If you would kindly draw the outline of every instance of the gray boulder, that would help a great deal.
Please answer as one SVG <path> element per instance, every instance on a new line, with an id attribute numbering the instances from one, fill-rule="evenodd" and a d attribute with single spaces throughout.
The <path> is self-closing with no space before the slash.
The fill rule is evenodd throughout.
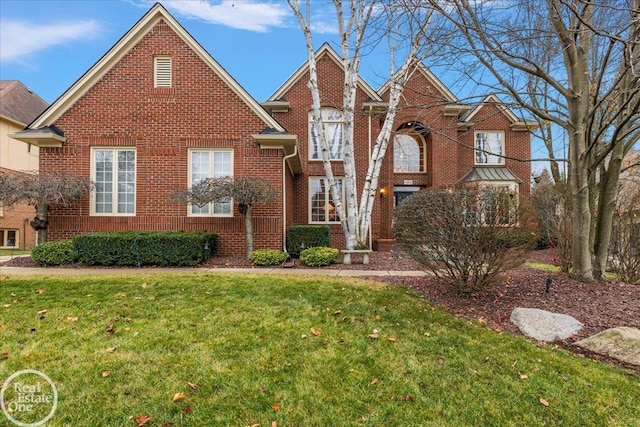
<path id="1" fill-rule="evenodd" d="M 582 324 L 574 318 L 568 315 L 560 314 L 533 308 L 518 308 L 514 309 L 510 317 L 510 321 L 516 325 L 525 336 L 541 341 L 551 342 L 568 338 L 575 334 L 582 328 Z"/>
<path id="2" fill-rule="evenodd" d="M 628 327 L 619 327 L 606 330 L 577 342 L 575 344 L 596 353 L 601 354 L 632 364 L 640 366 L 640 329 Z"/>

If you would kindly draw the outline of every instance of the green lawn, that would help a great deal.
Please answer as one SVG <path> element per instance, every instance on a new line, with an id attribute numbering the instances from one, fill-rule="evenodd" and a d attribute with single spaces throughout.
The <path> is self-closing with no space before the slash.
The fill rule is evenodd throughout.
<path id="1" fill-rule="evenodd" d="M 0 256 L 13 256 L 26 255 L 30 255 L 31 251 L 30 250 L 12 249 L 0 249 Z"/>
<path id="2" fill-rule="evenodd" d="M 477 324 L 455 318 L 401 288 L 350 279 L 281 276 L 184 274 L 114 277 L 0 277 L 0 382 L 21 369 L 37 369 L 51 377 L 60 395 L 57 411 L 47 426 L 136 426 L 140 413 L 152 417 L 146 426 L 271 426 L 274 421 L 280 426 L 640 426 L 640 377 L 548 346 L 544 350 L 525 340 L 488 330 Z M 173 403 L 175 393 L 183 393 L 184 397 Z"/>

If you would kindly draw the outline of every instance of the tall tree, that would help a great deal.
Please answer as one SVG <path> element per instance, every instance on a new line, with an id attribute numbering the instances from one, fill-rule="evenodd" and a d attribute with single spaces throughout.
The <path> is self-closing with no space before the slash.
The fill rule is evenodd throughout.
<path id="1" fill-rule="evenodd" d="M 37 232 L 37 241 L 41 243 L 47 241 L 47 232 L 49 220 L 49 210 L 52 205 L 60 204 L 65 205 L 86 195 L 92 190 L 92 181 L 81 177 L 56 173 L 48 173 L 34 171 L 14 174 L 0 173 L 0 202 L 3 206 L 8 207 L 16 203 L 23 202 L 33 206 L 36 211 L 36 217 L 29 223 Z"/>
<path id="2" fill-rule="evenodd" d="M 372 0 L 333 0 L 344 74 L 342 111 L 344 183 L 346 206 L 342 201 L 342 195 L 336 182 L 330 157 L 329 143 L 321 130 L 324 126 L 321 110 L 322 100 L 317 70 L 311 18 L 312 0 L 307 0 L 302 8 L 299 0 L 287 0 L 297 19 L 305 39 L 309 66 L 309 87 L 312 97 L 313 136 L 320 144 L 325 173 L 345 237 L 347 249 L 368 247 L 368 234 L 382 163 L 385 156 L 402 92 L 420 58 L 423 42 L 433 14 L 433 8 L 419 0 L 387 1 L 383 2 Z M 390 94 L 383 125 L 373 144 L 364 183 L 358 188 L 354 147 L 354 121 L 356 94 L 359 70 L 366 46 L 374 37 L 381 37 L 380 28 L 384 28 L 391 54 L 390 81 Z M 396 54 L 404 55 L 398 69 L 394 58 Z M 412 9 L 412 15 L 403 14 L 407 7 Z"/>
<path id="3" fill-rule="evenodd" d="M 542 122 L 556 125 L 566 132 L 569 152 L 568 183 L 571 189 L 572 217 L 572 266 L 574 274 L 588 280 L 602 275 L 606 258 L 621 161 L 634 144 L 640 139 L 640 93 L 638 61 L 640 37 L 639 27 L 640 0 L 622 0 L 614 2 L 597 2 L 590 0 L 546 0 L 534 8 L 529 0 L 516 0 L 512 2 L 490 2 L 467 0 L 452 0 L 445 3 L 437 0 L 426 0 L 451 22 L 457 30 L 460 38 L 448 50 L 449 54 L 456 54 L 464 66 L 489 71 L 494 91 L 505 93 L 518 105 L 538 117 Z M 592 253 L 596 262 L 595 275 L 592 260 Z M 600 209 L 595 210 L 596 199 Z"/>

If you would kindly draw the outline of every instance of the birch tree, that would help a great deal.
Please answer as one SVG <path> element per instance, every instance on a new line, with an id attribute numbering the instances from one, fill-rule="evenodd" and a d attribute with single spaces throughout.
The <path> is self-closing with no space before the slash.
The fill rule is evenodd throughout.
<path id="1" fill-rule="evenodd" d="M 572 268 L 575 275 L 588 280 L 602 275 L 606 258 L 621 160 L 640 138 L 640 93 L 638 64 L 640 0 L 625 0 L 597 3 L 591 0 L 541 0 L 533 7 L 531 1 L 491 2 L 467 0 L 426 0 L 450 21 L 459 33 L 460 37 L 447 53 L 456 54 L 466 68 L 470 63 L 491 75 L 491 87 L 513 99 L 516 104 L 532 113 L 544 123 L 554 124 L 567 133 L 569 153 L 568 182 L 571 190 L 572 216 Z M 486 84 L 483 78 L 477 84 Z"/>
<path id="2" fill-rule="evenodd" d="M 319 88 L 313 36 L 312 1 L 307 0 L 301 8 L 300 0 L 287 0 L 303 33 L 308 54 L 309 74 L 308 85 L 312 98 L 313 137 L 320 143 L 322 159 L 326 176 L 345 237 L 347 249 L 367 248 L 370 223 L 381 169 L 392 132 L 392 128 L 403 89 L 419 61 L 424 38 L 433 14 L 433 8 L 419 1 L 409 0 L 402 2 L 383 2 L 372 0 L 333 0 L 344 76 L 342 113 L 343 121 L 343 152 L 345 204 L 333 173 L 329 144 L 323 130 L 324 126 L 321 112 L 322 100 Z M 364 182 L 358 187 L 354 148 L 354 119 L 357 83 L 365 42 L 370 42 L 374 32 L 374 19 L 378 25 L 383 20 L 391 51 L 390 82 L 390 94 L 385 118 L 380 132 L 377 136 L 373 145 Z M 397 68 L 393 57 L 400 52 L 405 56 Z M 408 6 L 414 12 L 410 15 L 404 14 Z"/>

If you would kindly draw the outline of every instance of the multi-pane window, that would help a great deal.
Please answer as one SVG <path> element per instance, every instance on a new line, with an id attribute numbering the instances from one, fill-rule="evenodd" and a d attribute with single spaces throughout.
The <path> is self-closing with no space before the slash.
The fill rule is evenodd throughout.
<path id="1" fill-rule="evenodd" d="M 516 183 L 506 184 L 497 184 L 493 183 L 483 185 L 483 189 L 481 197 L 479 200 L 480 206 L 481 220 L 484 225 L 495 226 L 513 225 L 518 223 L 517 211 L 518 203 L 518 187 Z"/>
<path id="2" fill-rule="evenodd" d="M 400 133 L 395 136 L 394 141 L 394 172 L 424 172 L 424 144 L 421 138 L 417 135 L 405 133 Z"/>
<path id="3" fill-rule="evenodd" d="M 330 187 L 326 178 L 310 178 L 309 183 L 310 205 L 310 223 L 337 223 L 341 221 L 335 207 L 335 203 L 331 193 Z M 334 178 L 338 189 L 338 193 L 341 194 L 344 202 L 343 183 L 342 178 Z"/>
<path id="4" fill-rule="evenodd" d="M 504 140 L 504 133 L 500 131 L 479 131 L 475 133 L 475 164 L 498 165 L 504 164 Z"/>
<path id="5" fill-rule="evenodd" d="M 163 88 L 168 88 L 172 87 L 172 66 L 171 57 L 167 56 L 155 56 L 154 59 L 154 87 Z"/>
<path id="6" fill-rule="evenodd" d="M 18 237 L 18 230 L 2 229 L 0 231 L 0 247 L 11 247 L 11 248 L 19 246 Z"/>
<path id="7" fill-rule="evenodd" d="M 222 150 L 218 149 L 198 149 L 189 151 L 189 187 L 206 178 L 219 178 L 229 176 L 233 176 L 233 151 L 229 149 Z M 203 206 L 189 205 L 189 214 L 193 216 L 232 216 L 232 201 L 221 202 L 209 203 Z"/>
<path id="8" fill-rule="evenodd" d="M 343 153 L 343 116 L 341 112 L 337 110 L 328 108 L 322 108 L 321 113 L 322 120 L 324 127 L 323 132 L 325 140 L 328 146 L 329 156 L 331 160 L 338 160 L 342 159 Z M 322 144 L 319 131 L 313 121 L 313 114 L 309 113 L 309 125 L 310 139 L 309 158 L 312 160 L 322 160 Z"/>
<path id="9" fill-rule="evenodd" d="M 136 162 L 136 150 L 131 148 L 97 148 L 92 150 L 92 179 L 95 184 L 92 200 L 92 214 L 99 215 L 135 215 Z"/>

